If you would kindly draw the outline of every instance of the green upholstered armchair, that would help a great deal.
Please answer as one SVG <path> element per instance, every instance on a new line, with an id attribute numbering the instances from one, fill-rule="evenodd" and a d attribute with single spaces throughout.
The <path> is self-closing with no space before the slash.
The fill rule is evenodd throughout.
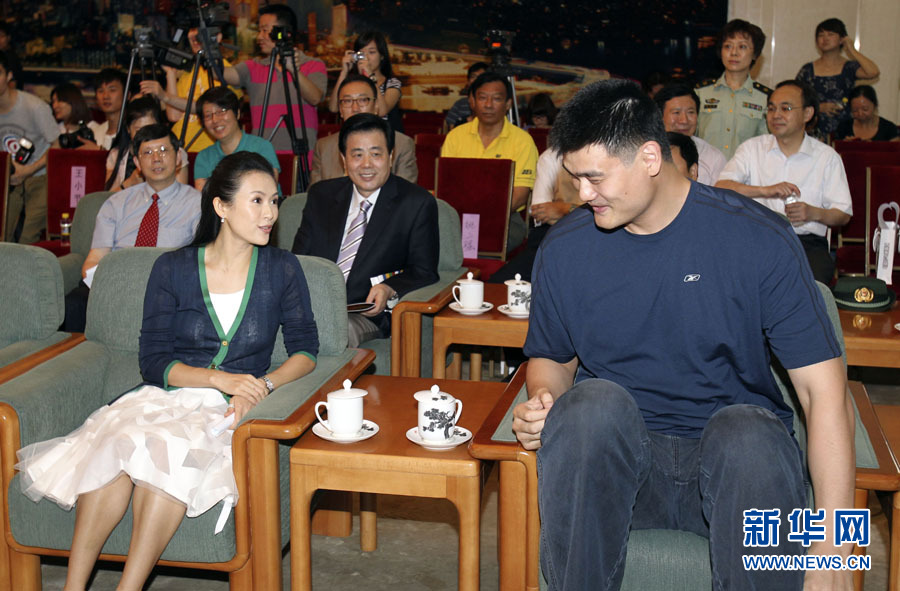
<path id="1" fill-rule="evenodd" d="M 525 386 L 525 368 L 523 364 L 498 405 L 470 444 L 470 451 L 474 457 L 500 461 L 500 495 L 498 508 L 500 568 L 500 590 L 535 591 L 547 588 L 539 566 L 539 544 L 540 522 L 538 507 L 536 455 L 517 444 L 512 429 L 512 409 L 528 398 Z M 650 591 L 676 589 L 711 589 L 708 540 L 693 533 L 673 530 L 635 530 L 630 535 L 622 589 L 629 591 Z M 855 442 L 857 464 L 855 506 L 865 509 L 868 490 L 896 490 L 900 482 L 900 470 L 886 440 L 863 385 L 852 381 L 850 387 L 856 415 Z M 800 406 L 784 372 L 772 369 L 788 404 L 795 410 L 794 428 L 801 448 L 806 451 L 806 430 L 796 411 Z M 843 338 L 836 306 L 828 288 L 819 283 L 830 316 L 843 349 Z M 862 589 L 862 571 L 858 571 L 854 581 L 857 591 Z M 895 510 L 894 519 L 900 519 L 900 511 Z"/>
<path id="2" fill-rule="evenodd" d="M 105 201 L 112 193 L 105 191 L 86 194 L 79 202 L 75 210 L 71 231 L 71 244 L 70 253 L 59 258 L 59 264 L 62 270 L 64 288 L 63 293 L 67 294 L 77 287 L 82 277 L 81 272 L 84 261 L 91 246 L 97 213 Z"/>
<path id="3" fill-rule="evenodd" d="M 291 251 L 296 234 L 302 219 L 302 214 L 307 201 L 307 193 L 299 193 L 286 197 L 279 206 L 279 217 L 273 229 L 272 244 L 284 250 Z"/>
<path id="4" fill-rule="evenodd" d="M 376 354 L 374 366 L 377 375 L 431 376 L 431 334 L 432 316 L 449 303 L 452 298 L 451 289 L 456 280 L 467 271 L 463 267 L 460 221 L 455 209 L 443 200 L 437 199 L 440 246 L 438 266 L 439 280 L 433 284 L 409 293 L 395 306 L 392 316 L 392 339 L 374 339 L 361 344 L 364 348 L 375 350 Z M 306 193 L 291 195 L 283 201 L 279 209 L 279 218 L 274 230 L 274 245 L 290 251 L 306 202 Z"/>
<path id="5" fill-rule="evenodd" d="M 64 317 L 63 279 L 56 256 L 43 248 L 9 243 L 0 243 L 0 276 L 3 280 L 0 284 L 0 383 L 22 372 L 26 368 L 76 344 L 82 337 L 57 331 Z"/>
<path id="6" fill-rule="evenodd" d="M 0 387 L 0 478 L 3 494 L 0 545 L 0 590 L 37 591 L 41 588 L 39 555 L 67 555 L 74 527 L 74 511 L 67 512 L 45 499 L 36 504 L 23 495 L 14 468 L 16 450 L 25 445 L 63 435 L 78 427 L 92 411 L 139 383 L 138 343 L 144 293 L 152 264 L 164 249 L 142 248 L 117 251 L 105 256 L 96 274 L 87 313 L 86 341 Z M 227 571 L 232 589 L 282 591 L 281 551 L 288 538 L 287 471 L 287 443 L 301 434 L 315 419 L 312 405 L 327 392 L 339 388 L 343 379 L 355 379 L 375 357 L 370 351 L 347 349 L 345 289 L 341 273 L 333 263 L 313 257 L 298 257 L 307 279 L 320 340 L 320 350 L 315 371 L 274 391 L 248 414 L 233 435 L 233 463 L 240 499 L 221 534 L 212 535 L 219 510 L 212 510 L 196 518 L 185 519 L 164 552 L 160 564 Z M 132 519 L 127 514 L 104 546 L 100 559 L 123 561 L 127 553 Z M 271 363 L 278 364 L 286 358 L 280 334 Z"/>
<path id="7" fill-rule="evenodd" d="M 452 299 L 451 290 L 456 280 L 466 273 L 467 269 L 462 266 L 463 258 L 459 215 L 453 207 L 441 199 L 436 199 L 438 207 L 438 217 L 440 244 L 438 267 L 439 280 L 435 283 L 406 294 L 392 310 L 391 339 L 376 339 L 365 342 L 362 346 L 376 351 L 375 374 L 413 377 L 431 377 L 432 359 L 432 334 L 433 316 L 447 305 Z"/>

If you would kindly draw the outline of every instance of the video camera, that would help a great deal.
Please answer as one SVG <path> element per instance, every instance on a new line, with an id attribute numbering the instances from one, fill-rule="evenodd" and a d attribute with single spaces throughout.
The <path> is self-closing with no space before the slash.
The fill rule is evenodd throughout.
<path id="1" fill-rule="evenodd" d="M 141 27 L 135 26 L 134 31 L 135 44 L 140 57 L 154 59 L 161 65 L 168 66 L 178 69 L 190 71 L 193 55 L 188 51 L 181 50 L 177 46 L 182 34 L 181 28 L 177 32 L 173 42 L 155 40 L 153 30 L 148 27 Z"/>
<path id="2" fill-rule="evenodd" d="M 487 49 L 487 54 L 491 59 L 491 68 L 503 75 L 509 75 L 512 46 L 512 43 L 515 36 L 515 32 L 493 29 L 487 31 L 484 39 Z"/>
<path id="3" fill-rule="evenodd" d="M 273 26 L 269 35 L 272 41 L 283 55 L 292 55 L 294 50 L 294 32 L 283 26 Z"/>

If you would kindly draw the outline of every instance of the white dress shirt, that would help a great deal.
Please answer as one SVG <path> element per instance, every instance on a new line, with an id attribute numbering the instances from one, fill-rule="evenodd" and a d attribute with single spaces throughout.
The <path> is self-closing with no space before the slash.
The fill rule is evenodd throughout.
<path id="1" fill-rule="evenodd" d="M 767 134 L 748 139 L 739 146 L 733 158 L 728 162 L 720 175 L 718 180 L 729 180 L 752 186 L 766 186 L 784 182 L 794 183 L 800 190 L 799 200 L 814 206 L 826 209 L 836 209 L 852 216 L 852 204 L 846 176 L 841 158 L 835 150 L 805 134 L 799 151 L 787 158 L 779 147 L 775 136 Z M 827 227 L 820 222 L 807 222 L 793 227 L 798 234 L 826 235 Z M 785 201 L 779 198 L 755 198 L 759 202 L 777 213 L 785 215 Z"/>

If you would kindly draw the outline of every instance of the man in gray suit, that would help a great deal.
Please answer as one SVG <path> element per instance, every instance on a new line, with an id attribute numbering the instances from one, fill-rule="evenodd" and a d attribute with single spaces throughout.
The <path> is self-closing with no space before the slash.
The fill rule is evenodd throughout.
<path id="1" fill-rule="evenodd" d="M 376 86 L 372 80 L 359 74 L 349 74 L 337 90 L 340 116 L 343 121 L 359 113 L 375 113 Z M 317 140 L 314 152 L 310 180 L 311 184 L 319 181 L 342 177 L 346 175 L 338 146 L 338 133 Z M 417 183 L 418 171 L 415 154 L 415 144 L 412 138 L 400 132 L 395 132 L 395 143 L 391 173 L 412 183 Z"/>

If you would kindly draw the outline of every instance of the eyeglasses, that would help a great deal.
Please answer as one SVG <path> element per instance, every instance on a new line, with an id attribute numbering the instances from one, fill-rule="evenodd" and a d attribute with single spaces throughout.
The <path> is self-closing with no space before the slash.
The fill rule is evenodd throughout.
<path id="1" fill-rule="evenodd" d="M 171 147 L 164 146 L 160 146 L 156 148 L 146 148 L 140 151 L 140 156 L 144 158 L 152 158 L 154 154 L 158 154 L 162 157 L 165 157 L 170 154 L 174 154 L 175 150 Z"/>
<path id="2" fill-rule="evenodd" d="M 780 110 L 785 113 L 789 113 L 793 111 L 796 107 L 789 105 L 783 105 L 779 107 L 774 105 L 769 105 L 767 108 L 767 112 L 773 114 Z"/>
<path id="3" fill-rule="evenodd" d="M 355 103 L 360 107 L 366 107 L 374 100 L 370 97 L 363 97 L 351 98 L 343 98 L 339 100 L 340 105 L 344 107 L 349 107 Z"/>
<path id="4" fill-rule="evenodd" d="M 222 118 L 226 117 L 230 109 L 224 107 L 217 110 L 204 112 L 202 116 L 204 121 L 211 121 L 218 118 Z"/>

